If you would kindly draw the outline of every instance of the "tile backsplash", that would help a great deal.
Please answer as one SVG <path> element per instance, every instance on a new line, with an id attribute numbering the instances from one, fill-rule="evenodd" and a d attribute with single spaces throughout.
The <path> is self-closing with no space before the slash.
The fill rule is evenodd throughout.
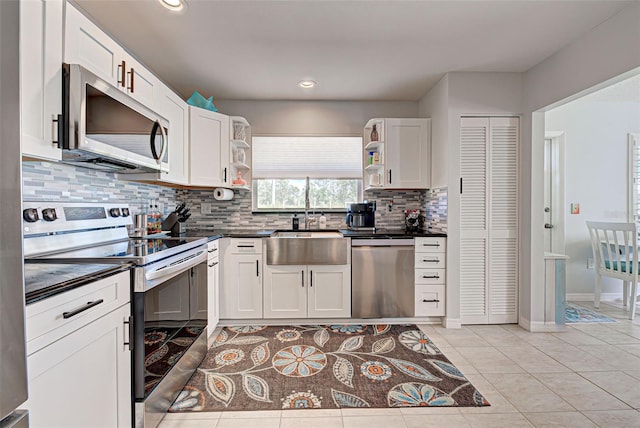
<path id="1" fill-rule="evenodd" d="M 176 195 L 176 189 L 156 185 L 132 182 L 119 179 L 115 174 L 59 163 L 39 162 L 22 162 L 23 180 L 23 200 L 28 201 L 96 202 L 110 201 L 128 203 L 133 213 L 137 213 L 144 209 L 149 200 L 157 200 L 162 211 L 169 212 L 175 207 Z"/>
<path id="2" fill-rule="evenodd" d="M 448 211 L 447 202 L 447 187 L 442 187 L 440 188 L 428 189 L 426 197 L 426 224 L 428 232 L 441 233 L 447 233 L 448 228 L 447 225 L 447 215 Z"/>
<path id="3" fill-rule="evenodd" d="M 57 163 L 41 162 L 23 162 L 23 200 L 31 201 L 101 202 L 105 201 L 129 203 L 133 214 L 143 211 L 150 200 L 158 200 L 160 210 L 166 215 L 180 202 L 186 202 L 191 209 L 192 216 L 187 223 L 187 227 L 194 228 L 238 229 L 291 229 L 291 213 L 252 213 L 251 192 L 244 190 L 235 190 L 234 198 L 229 201 L 216 201 L 212 189 L 195 190 L 177 189 L 155 185 L 122 180 L 116 174 L 104 172 Z M 404 227 L 404 209 L 422 209 L 426 214 L 426 228 L 430 231 L 447 233 L 447 188 L 438 188 L 427 190 L 385 190 L 365 191 L 364 199 L 377 202 L 376 223 L 377 228 L 397 229 Z M 328 229 L 345 228 L 345 215 L 341 213 L 326 213 Z M 211 203 L 211 214 L 202 214 L 201 209 L 202 203 Z M 304 225 L 303 212 L 299 212 L 300 222 Z M 316 210 L 316 218 L 321 214 Z"/>
<path id="4" fill-rule="evenodd" d="M 178 200 L 189 205 L 193 214 L 189 222 L 192 227 L 228 229 L 290 229 L 292 213 L 251 213 L 252 201 L 250 191 L 235 190 L 234 198 L 229 201 L 216 201 L 213 196 L 213 190 L 178 190 Z M 424 197 L 425 191 L 413 190 L 394 191 L 390 190 L 365 191 L 364 199 L 377 202 L 376 221 L 376 227 L 383 228 L 403 228 L 404 209 L 418 209 L 424 206 Z M 327 229 L 339 229 L 345 227 L 345 213 L 325 213 L 327 220 Z M 201 203 L 211 203 L 211 214 L 201 214 Z M 304 225 L 303 210 L 298 213 L 300 223 Z M 320 212 L 316 209 L 315 216 L 319 216 Z M 388 206 L 392 200 L 390 212 Z"/>

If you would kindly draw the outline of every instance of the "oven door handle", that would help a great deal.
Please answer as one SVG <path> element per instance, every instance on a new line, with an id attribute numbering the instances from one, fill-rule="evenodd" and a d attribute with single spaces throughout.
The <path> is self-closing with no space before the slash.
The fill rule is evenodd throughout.
<path id="1" fill-rule="evenodd" d="M 199 264 L 207 259 L 207 253 L 205 249 L 183 258 L 170 264 L 145 273 L 145 278 L 149 281 L 164 277 L 171 277 L 174 273 L 184 271 Z"/>

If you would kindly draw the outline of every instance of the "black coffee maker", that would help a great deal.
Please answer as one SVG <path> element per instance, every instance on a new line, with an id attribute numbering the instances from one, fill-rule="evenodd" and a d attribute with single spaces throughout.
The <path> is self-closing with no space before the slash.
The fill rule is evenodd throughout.
<path id="1" fill-rule="evenodd" d="M 375 230 L 375 221 L 376 201 L 371 202 L 365 201 L 362 203 L 354 203 L 349 205 L 345 221 L 349 229 L 360 230 Z"/>

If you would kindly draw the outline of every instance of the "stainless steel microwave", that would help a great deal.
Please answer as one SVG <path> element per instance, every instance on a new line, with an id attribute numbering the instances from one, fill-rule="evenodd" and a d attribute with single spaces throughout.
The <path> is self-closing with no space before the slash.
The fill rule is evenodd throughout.
<path id="1" fill-rule="evenodd" d="M 58 141 L 62 148 L 62 162 L 111 172 L 169 172 L 169 122 L 165 119 L 124 92 L 81 66 L 76 64 L 63 64 L 63 96 L 62 115 L 58 119 Z"/>

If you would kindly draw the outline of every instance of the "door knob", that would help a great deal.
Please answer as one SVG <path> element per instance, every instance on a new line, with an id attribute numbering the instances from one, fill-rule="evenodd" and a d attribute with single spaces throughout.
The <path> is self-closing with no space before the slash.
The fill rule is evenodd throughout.
<path id="1" fill-rule="evenodd" d="M 553 225 L 548 223 L 547 223 L 543 226 L 547 229 L 552 229 L 553 227 Z"/>

